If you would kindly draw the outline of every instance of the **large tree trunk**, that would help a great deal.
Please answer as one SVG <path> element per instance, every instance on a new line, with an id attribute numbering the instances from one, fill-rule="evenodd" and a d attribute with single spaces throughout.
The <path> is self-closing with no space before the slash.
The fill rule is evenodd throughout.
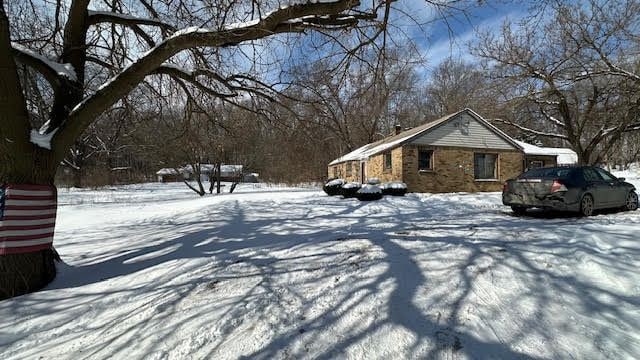
<path id="1" fill-rule="evenodd" d="M 53 185 L 53 181 L 57 163 L 52 152 L 38 147 L 30 142 L 30 125 L 27 111 L 14 60 L 11 55 L 8 23 L 2 2 L 0 2 L 0 184 L 32 184 Z M 54 252 L 52 248 L 29 253 L 6 255 L 0 255 L 0 300 L 34 291 L 41 288 L 50 282 L 55 277 Z"/>
<path id="2" fill-rule="evenodd" d="M 53 249 L 47 249 L 34 252 L 16 254 L 0 255 L 0 300 L 1 300 L 28 293 L 41 289 L 53 280 L 56 275 L 55 261 L 56 255 Z"/>
<path id="3" fill-rule="evenodd" d="M 57 256 L 54 250 L 50 248 L 33 252 L 0 255 L 0 300 L 39 290 L 55 278 L 56 272 L 54 261 Z M 48 150 L 38 148 L 30 144 L 31 151 L 21 152 L 22 149 L 5 145 L 0 146 L 0 151 L 3 155 L 0 171 L 0 183 L 17 184 L 27 184 L 52 185 L 56 167 L 52 156 Z"/>

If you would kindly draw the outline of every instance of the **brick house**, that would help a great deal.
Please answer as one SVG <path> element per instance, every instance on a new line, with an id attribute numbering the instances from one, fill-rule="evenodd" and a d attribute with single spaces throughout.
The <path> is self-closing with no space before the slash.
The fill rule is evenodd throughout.
<path id="1" fill-rule="evenodd" d="M 328 166 L 328 177 L 333 178 L 342 178 L 348 181 L 365 182 L 366 178 L 378 177 L 382 182 L 397 181 L 406 182 L 409 192 L 463 192 L 500 191 L 505 180 L 519 175 L 525 168 L 525 159 L 532 161 L 542 161 L 543 166 L 557 163 L 557 157 L 550 148 L 532 147 L 539 149 L 548 149 L 537 154 L 526 154 L 524 147 L 470 109 L 466 109 L 405 131 L 396 130 L 396 134 L 376 142 L 365 145 L 331 162 Z"/>

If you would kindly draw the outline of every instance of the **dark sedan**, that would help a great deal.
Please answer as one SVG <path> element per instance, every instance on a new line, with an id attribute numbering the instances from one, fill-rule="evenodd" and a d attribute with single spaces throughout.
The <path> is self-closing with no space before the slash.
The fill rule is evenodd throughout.
<path id="1" fill-rule="evenodd" d="M 630 211 L 636 210 L 638 206 L 638 196 L 633 185 L 624 181 L 624 178 L 617 178 L 602 168 L 591 166 L 583 166 L 581 167 L 560 167 L 540 168 L 527 171 L 516 178 L 508 180 L 504 185 L 502 197 L 503 204 L 511 207 L 515 213 L 521 214 L 530 208 L 539 208 L 565 211 L 578 212 L 585 216 L 590 216 L 594 210 L 610 208 L 619 208 Z"/>

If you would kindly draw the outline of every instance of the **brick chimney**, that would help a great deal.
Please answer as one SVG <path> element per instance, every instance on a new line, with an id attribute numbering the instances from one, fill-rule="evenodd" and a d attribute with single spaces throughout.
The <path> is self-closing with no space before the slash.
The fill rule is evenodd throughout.
<path id="1" fill-rule="evenodd" d="M 395 126 L 395 135 L 396 135 L 402 132 L 402 128 L 401 125 L 397 124 Z"/>

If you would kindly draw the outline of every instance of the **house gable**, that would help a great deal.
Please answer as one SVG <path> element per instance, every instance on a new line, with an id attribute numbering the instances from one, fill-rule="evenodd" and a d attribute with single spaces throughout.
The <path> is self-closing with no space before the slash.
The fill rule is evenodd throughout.
<path id="1" fill-rule="evenodd" d="M 508 139 L 506 135 L 500 133 L 500 131 L 484 121 L 477 118 L 474 113 L 469 110 L 461 112 L 435 127 L 412 139 L 411 143 L 415 145 L 458 147 L 480 149 L 520 150 L 518 146 Z"/>

